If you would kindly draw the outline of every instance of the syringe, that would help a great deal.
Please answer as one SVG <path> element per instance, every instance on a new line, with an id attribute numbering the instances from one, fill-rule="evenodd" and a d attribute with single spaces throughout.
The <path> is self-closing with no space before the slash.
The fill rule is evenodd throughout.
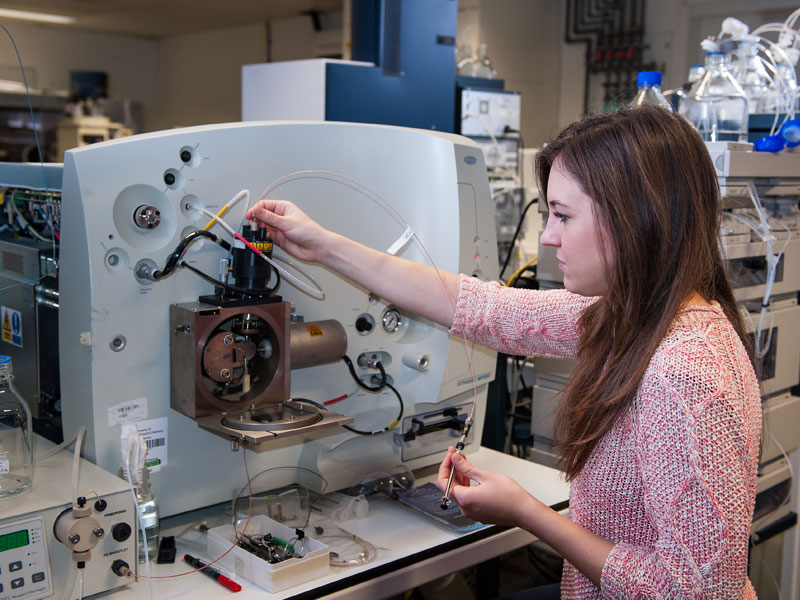
<path id="1" fill-rule="evenodd" d="M 447 510 L 451 503 L 450 495 L 455 472 L 455 469 L 451 462 L 450 472 L 445 492 L 441 500 L 441 510 Z M 467 437 L 472 424 L 472 416 L 470 415 L 466 420 L 463 432 L 459 440 L 456 445 L 456 454 L 461 454 L 465 446 Z"/>

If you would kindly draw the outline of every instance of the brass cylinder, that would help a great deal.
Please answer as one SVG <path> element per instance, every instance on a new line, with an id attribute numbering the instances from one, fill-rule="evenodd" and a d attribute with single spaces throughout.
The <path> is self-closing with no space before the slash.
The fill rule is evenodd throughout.
<path id="1" fill-rule="evenodd" d="M 313 322 L 292 322 L 290 329 L 290 368 L 295 369 L 315 366 L 340 360 L 347 350 L 347 339 L 344 327 L 336 320 L 330 319 Z"/>

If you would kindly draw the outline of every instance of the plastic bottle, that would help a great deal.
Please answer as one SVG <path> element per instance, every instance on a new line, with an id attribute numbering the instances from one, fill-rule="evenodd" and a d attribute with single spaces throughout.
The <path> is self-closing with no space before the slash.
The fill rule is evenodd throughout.
<path id="1" fill-rule="evenodd" d="M 692 87 L 681 107 L 681 111 L 698 130 L 705 141 L 726 141 L 747 142 L 748 114 L 747 102 L 744 92 L 728 69 L 723 52 L 709 52 L 706 57 L 706 73 Z"/>
<path id="2" fill-rule="evenodd" d="M 638 73 L 637 78 L 638 91 L 631 104 L 634 107 L 646 104 L 656 105 L 666 109 L 672 112 L 672 105 L 663 94 L 661 88 L 662 80 L 662 76 L 661 72 L 655 71 L 644 71 Z"/>
<path id="3" fill-rule="evenodd" d="M 150 482 L 149 471 L 146 467 L 138 470 L 133 470 L 131 481 L 135 492 L 141 523 L 137 523 L 137 529 L 143 526 L 147 545 L 147 550 L 151 563 L 157 558 L 159 531 L 159 514 L 158 503 L 150 489 Z M 142 534 L 140 530 L 137 535 L 138 558 L 139 562 L 144 562 L 145 558 L 144 548 L 142 544 Z M 126 469 L 123 465 L 119 470 L 118 476 L 126 481 L 130 481 Z"/>
<path id="4" fill-rule="evenodd" d="M 13 371 L 11 358 L 7 356 L 0 356 L 0 498 L 20 493 L 31 487 L 33 476 L 32 436 L 32 422 L 30 410 L 26 402 L 13 385 Z"/>

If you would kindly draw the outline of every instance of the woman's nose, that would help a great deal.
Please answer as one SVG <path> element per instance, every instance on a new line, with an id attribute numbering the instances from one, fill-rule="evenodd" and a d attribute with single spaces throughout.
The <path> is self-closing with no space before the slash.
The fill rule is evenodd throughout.
<path id="1" fill-rule="evenodd" d="M 555 229 L 552 225 L 549 218 L 547 224 L 541 235 L 540 241 L 542 245 L 549 246 L 560 246 L 560 239 L 558 235 L 554 230 Z"/>

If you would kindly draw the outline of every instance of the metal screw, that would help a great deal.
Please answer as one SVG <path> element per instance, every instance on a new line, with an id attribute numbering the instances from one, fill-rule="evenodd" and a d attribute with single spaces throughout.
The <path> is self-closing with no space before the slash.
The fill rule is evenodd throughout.
<path id="1" fill-rule="evenodd" d="M 92 532 L 94 536 L 98 538 L 102 538 L 103 537 L 105 532 L 104 532 L 103 528 L 99 527 L 95 527 Z"/>
<path id="2" fill-rule="evenodd" d="M 68 541 L 73 545 L 77 545 L 80 541 L 80 535 L 76 533 L 72 534 L 68 536 Z"/>

